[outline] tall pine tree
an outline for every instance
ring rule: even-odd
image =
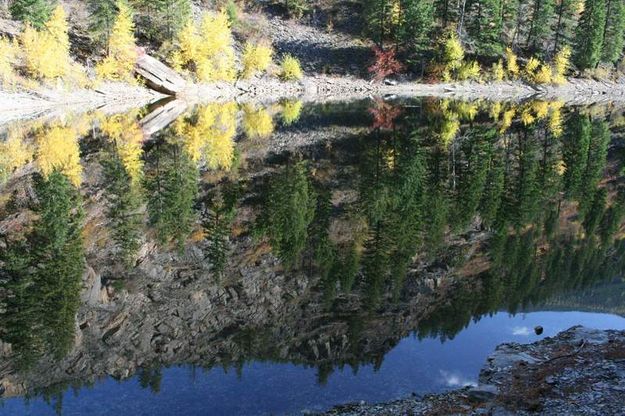
[[[545,41],[551,37],[552,31],[551,21],[554,14],[554,0],[534,0],[532,14],[530,20],[530,28],[527,41],[527,46],[533,49],[542,50]]]
[[[87,0],[87,3],[90,14],[90,29],[98,43],[98,44],[105,45],[108,43],[118,11],[116,6],[117,0]]]
[[[621,0],[608,0],[605,26],[603,36],[603,42],[602,61],[613,63],[616,63],[619,59],[623,50],[624,44],[625,22],[625,3]]]
[[[502,0],[484,0],[476,4],[475,15],[470,25],[468,25],[470,35],[475,42],[478,54],[492,56],[500,55],[503,51],[503,45],[501,39],[502,26],[503,26]]]
[[[602,53],[603,40],[606,18],[606,14],[607,4],[606,0],[585,0],[584,5],[584,9],[577,28],[576,39],[576,53],[574,57],[574,63],[582,70],[596,67],[600,61]]]
[[[556,14],[554,30],[554,38],[552,54],[556,54],[563,46],[571,46],[574,35],[576,8],[578,4],[577,0],[558,0],[556,3],[556,7],[555,12]]]

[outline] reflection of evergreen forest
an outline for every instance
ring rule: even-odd
[[[305,107],[293,102],[267,108],[231,105],[207,105],[183,116],[155,137],[144,138],[137,113],[110,117],[100,116],[26,129],[10,129],[0,147],[0,175],[6,186],[2,203],[3,218],[18,218],[19,225],[4,233],[0,249],[3,315],[0,335],[25,365],[47,352],[61,356],[72,347],[79,300],[87,247],[107,247],[110,262],[123,274],[136,266],[143,243],[152,241],[176,258],[191,246],[200,248],[204,265],[216,279],[228,278],[230,252],[237,250],[237,238],[251,236],[257,244],[268,244],[288,273],[304,273],[314,279],[326,310],[336,311],[347,294],[361,298],[363,316],[389,304],[399,304],[414,292],[405,287],[442,269],[473,280],[471,285],[462,285],[417,327],[420,336],[452,337],[473,318],[504,308],[513,312],[562,292],[621,275],[625,248],[620,232],[625,208],[625,193],[608,158],[610,126],[605,115],[583,109],[565,109],[557,103],[500,104],[426,101],[403,106],[380,101],[354,115],[353,108],[322,106]],[[358,134],[353,138],[304,148],[267,159],[259,169],[244,153],[267,143],[275,130],[292,132],[313,130],[318,123],[328,129],[342,122],[338,109],[346,111],[345,120]],[[103,207],[106,241],[97,245],[83,218],[95,206]],[[20,192],[15,172],[37,172],[28,176],[27,192]]]

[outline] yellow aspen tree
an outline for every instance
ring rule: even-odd
[[[14,67],[16,63],[19,52],[19,47],[16,42],[0,36],[0,85],[5,85],[13,83],[16,77],[14,70]]]
[[[506,53],[506,69],[511,79],[515,79],[519,77],[520,69],[518,63],[517,55],[513,52],[511,48],[506,48],[505,55]]]
[[[262,73],[266,71],[271,63],[272,62],[273,50],[269,44],[264,42],[258,43],[247,42],[242,55],[242,61],[243,69],[241,74],[243,78],[249,78],[259,72]]]
[[[553,64],[554,66],[554,71],[553,82],[557,84],[562,84],[566,83],[566,73],[570,66],[571,50],[567,45],[555,55]]]
[[[235,58],[232,35],[230,27],[230,22],[226,13],[223,11],[215,13],[206,13],[203,17],[200,26],[200,34],[202,41],[200,51],[202,58],[197,66],[198,77],[203,81],[234,81],[236,77]]]
[[[190,19],[177,36],[177,48],[170,57],[170,61],[175,69],[187,69],[194,72],[199,80],[204,82],[221,81],[234,81],[236,77],[235,58],[230,22],[226,13],[222,12],[208,12],[203,15],[199,27]]]
[[[55,9],[50,19],[45,25],[44,29],[39,31],[27,24],[20,37],[20,42],[23,49],[26,68],[29,74],[34,77],[41,79],[52,79],[62,77],[67,73],[71,65],[71,59],[69,55],[69,43],[68,28],[66,14],[62,6],[58,5]]]
[[[125,0],[118,0],[117,7],[119,11],[114,23],[108,43],[108,56],[100,63],[96,67],[96,71],[100,79],[105,79],[132,82],[134,79],[133,75],[135,66],[138,56],[134,31],[135,30],[133,21],[132,10]]]

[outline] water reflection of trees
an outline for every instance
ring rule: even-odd
[[[5,292],[2,320],[2,339],[11,344],[13,351],[21,366],[30,366],[38,357],[48,354],[61,358],[74,343],[75,317],[78,309],[84,258],[81,231],[83,217],[79,193],[67,177],[58,171],[52,171],[47,177],[35,176],[34,191],[37,199],[32,211],[36,218],[31,229],[23,238],[11,239],[6,237],[0,252],[2,286]]]
[[[490,270],[480,277],[487,286],[484,312],[506,307],[513,311],[531,302],[537,302],[558,290],[592,283],[594,278],[618,275],[620,265],[612,261],[618,249],[612,240],[620,228],[623,213],[621,191],[611,185],[601,185],[607,161],[607,148],[610,138],[607,121],[577,109],[563,116],[559,105],[537,103],[491,109],[489,117],[483,108],[451,103],[440,106],[427,104],[399,120],[375,126],[371,133],[349,145],[357,166],[358,200],[351,206],[334,207],[328,200],[332,185],[307,174],[313,184],[316,203],[310,226],[301,220],[295,229],[290,224],[308,204],[297,206],[276,202],[279,198],[268,198],[262,210],[275,221],[271,243],[280,254],[280,239],[288,240],[288,234],[297,232],[297,243],[286,246],[307,258],[301,265],[314,264],[328,303],[342,292],[357,290],[371,308],[377,307],[384,298],[399,300],[405,278],[417,257],[433,259],[445,257],[450,239],[469,230],[485,230],[492,234],[486,255]],[[364,227],[353,227],[350,244],[328,234],[332,215],[347,216],[353,224],[365,223]],[[277,189],[292,197],[297,194],[289,186],[305,182],[300,168],[298,181],[285,177],[293,168],[288,166],[276,172]],[[465,259],[461,254],[450,257],[448,266],[462,266]],[[376,120],[386,118],[378,113],[385,107],[377,105]],[[391,109],[393,121],[397,117],[396,110]],[[453,313],[457,317],[475,315]],[[448,128],[450,118],[456,127]],[[493,119],[493,112],[504,115]]]
[[[583,287],[622,273],[625,247],[619,233],[625,211],[625,193],[618,183],[605,182],[610,134],[606,120],[581,109],[565,111],[557,103],[499,104],[426,101],[400,110],[388,103],[378,102],[372,114],[360,110],[374,123],[367,133],[341,143],[264,164],[261,172],[225,175],[234,168],[238,107],[233,104],[204,106],[184,116],[145,143],[136,114],[98,119],[100,140],[97,159],[102,167],[106,222],[115,259],[132,266],[143,239],[155,234],[163,251],[174,245],[181,251],[189,244],[200,246],[214,277],[228,272],[233,226],[242,205],[254,210],[253,220],[241,221],[239,235],[253,232],[270,244],[274,254],[286,266],[286,274],[306,273],[316,285],[311,300],[320,300],[328,315],[347,322],[348,358],[340,364],[381,363],[383,352],[377,351],[366,356],[358,349],[367,323],[377,312],[409,303],[415,290],[406,290],[407,276],[411,284],[430,277],[428,268],[456,271],[459,283],[418,322],[417,335],[451,338],[475,318],[504,308],[513,312],[567,290]],[[84,128],[70,124],[52,126],[50,138],[40,126],[32,141],[17,142],[16,135],[0,146],[0,175],[7,175],[34,159],[37,168],[35,222],[23,238],[7,238],[1,249],[6,305],[2,336],[26,364],[49,351],[61,356],[72,344],[83,263],[80,198],[77,189],[88,169],[80,165],[78,138]],[[256,141],[276,128],[269,110],[249,106],[240,112],[245,120],[238,129]],[[272,338],[253,330],[239,331],[237,342],[250,357],[273,359],[279,354],[271,348]],[[284,103],[283,125],[293,130],[296,118],[316,118],[296,103]],[[142,385],[157,389],[161,372],[152,368],[141,372]],[[326,379],[336,364],[329,356],[318,359],[320,381]],[[206,182],[200,175],[217,169],[225,174]],[[60,134],[69,137],[62,150],[55,147]],[[341,307],[357,298],[359,306],[345,311]],[[477,267],[468,260],[477,258],[484,267]],[[326,108],[318,112],[337,118]],[[363,119],[352,115],[354,124]],[[476,252],[466,253],[473,244]]]

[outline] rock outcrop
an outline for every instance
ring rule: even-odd
[[[596,415],[613,416],[622,415],[625,409],[625,331],[603,331],[577,326],[550,338],[531,344],[501,344],[489,358],[479,377],[480,385],[438,395],[433,395],[374,405],[361,404],[341,406],[327,412],[325,416],[374,416],[406,414],[419,415],[496,415],[504,416],[523,415]]]

